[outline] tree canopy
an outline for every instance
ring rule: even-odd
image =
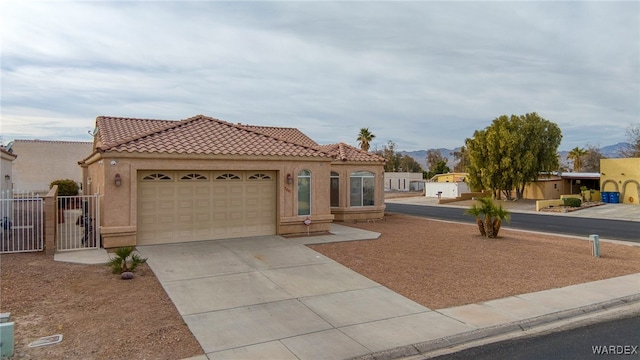
[[[582,167],[583,161],[584,156],[588,154],[588,150],[587,150],[583,148],[575,147],[575,148],[571,150],[567,156],[567,159],[569,159],[573,160],[573,167],[574,171],[578,172],[582,171]]]
[[[375,138],[374,134],[370,132],[368,128],[361,128],[357,138],[356,140],[358,141],[361,149],[365,151],[369,151],[371,141]]]
[[[466,138],[465,143],[469,158],[467,169],[469,174],[468,180],[472,188],[482,188],[492,190],[497,199],[503,191],[507,199],[511,199],[511,190],[516,189],[516,198],[521,199],[523,194],[525,185],[536,180],[540,172],[549,172],[558,169],[557,151],[562,138],[561,130],[556,124],[541,117],[535,113],[530,113],[523,115],[503,115],[493,120],[492,124],[483,130],[476,130],[472,138]]]
[[[382,150],[375,151],[375,153],[385,159],[385,167],[384,165],[385,172],[417,172],[419,173],[423,171],[419,163],[415,159],[408,155],[403,156],[398,152],[395,151],[397,146],[393,141],[389,140]]]

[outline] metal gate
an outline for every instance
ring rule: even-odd
[[[58,196],[57,213],[57,232],[56,247],[58,251],[78,250],[92,248],[100,248],[99,223],[99,199],[98,195],[91,195],[87,196]]]
[[[32,193],[17,193],[15,194],[11,191],[5,191],[0,194],[0,253],[9,253],[43,251],[44,247],[44,214],[43,199],[37,195]]]

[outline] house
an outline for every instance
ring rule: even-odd
[[[606,201],[613,202],[638,205],[640,196],[640,158],[618,158],[616,159],[600,159],[600,166],[601,175],[600,180],[600,187],[601,191],[608,194],[612,193],[616,194],[616,201]]]
[[[0,197],[5,194],[13,190],[13,170],[12,172],[13,163],[17,157],[17,155],[7,151],[5,147],[0,147]]]
[[[422,173],[398,172],[384,172],[384,183],[385,191],[420,191],[424,189],[424,181]]]
[[[443,174],[437,174],[433,176],[430,180],[432,182],[439,182],[444,183],[451,182],[449,183],[461,182],[465,182],[465,180],[468,175],[468,173],[447,173]]]
[[[92,142],[58,141],[34,140],[15,140],[7,146],[11,152],[19,155],[13,164],[13,180],[14,188],[18,190],[46,193],[51,182],[60,179],[70,179],[82,184],[82,170],[78,166],[77,162],[92,152]]]
[[[178,121],[108,117],[97,117],[92,154],[81,161],[86,192],[101,194],[100,231],[105,248],[129,245],[154,244],[277,234],[281,235],[328,231],[333,220],[344,220],[382,218],[384,214],[383,174],[384,159],[346,144],[319,145],[296,128],[269,127],[235,124],[202,115]]]
[[[553,172],[551,173],[544,173],[539,175],[537,180],[526,185],[523,194],[523,199],[535,199],[539,200],[560,199],[562,195],[581,194],[581,188],[585,187],[590,190],[594,190],[594,197],[598,197],[600,187],[599,183],[600,173],[568,172]]]

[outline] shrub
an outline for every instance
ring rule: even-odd
[[[577,198],[564,198],[563,201],[564,205],[570,207],[580,207],[581,205],[581,200]]]
[[[134,247],[122,247],[115,250],[115,257],[111,258],[107,264],[112,270],[113,274],[121,274],[124,272],[132,272],[140,265],[145,263],[147,259],[145,258],[141,258],[138,254],[134,253],[135,249]]]
[[[79,188],[78,184],[74,181],[69,179],[59,179],[61,180],[56,180],[50,183],[50,187],[51,189],[54,185],[58,185],[58,196],[75,196],[78,194]]]

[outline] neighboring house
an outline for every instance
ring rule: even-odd
[[[600,166],[601,175],[600,182],[600,188],[602,192],[611,193],[618,193],[619,199],[619,203],[633,204],[637,205],[640,204],[640,158],[619,158],[617,159],[600,159]]]
[[[31,140],[15,140],[7,146],[12,152],[20,156],[13,162],[13,183],[16,190],[22,191],[47,192],[52,181],[62,179],[70,179],[82,184],[82,170],[78,165],[78,161],[88,156],[92,150],[92,142],[86,142],[32,140]]]
[[[384,183],[385,191],[420,191],[424,189],[424,181],[422,173],[398,172],[384,172]]]
[[[101,232],[104,247],[166,243],[278,234],[282,235],[329,231],[332,220],[381,219],[384,214],[384,198],[383,187],[384,159],[346,144],[320,146],[297,129],[234,124],[201,115],[179,121],[102,117],[97,117],[92,154],[80,162],[83,170],[86,193],[101,194]]]
[[[430,180],[431,182],[450,183],[461,182],[465,182],[468,175],[468,173],[447,173],[443,174],[437,174],[433,176]]]
[[[564,172],[553,172],[549,174],[540,174],[537,181],[527,184],[524,189],[523,196],[524,199],[540,200],[561,199],[561,195],[581,194],[581,187],[585,187],[590,190],[594,190],[594,193],[599,191],[600,187],[599,183],[600,173]]]
[[[4,147],[0,147],[0,197],[9,193],[13,190],[13,170],[12,172],[13,163],[17,157],[17,155],[7,151]]]

